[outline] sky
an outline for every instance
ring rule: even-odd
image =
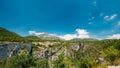
[[[75,38],[89,38],[108,39],[120,39],[120,0],[0,0],[0,27],[3,27],[9,30],[21,35],[22,36],[27,36],[32,34],[37,35],[44,33],[46,33],[60,37],[64,39],[69,40]]]

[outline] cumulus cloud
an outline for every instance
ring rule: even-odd
[[[44,34],[44,32],[39,32],[33,31],[29,31],[29,34],[32,35],[36,35],[37,36],[41,34]]]
[[[113,34],[113,35],[108,37],[107,39],[120,39],[120,34]]]
[[[88,33],[86,30],[82,29],[76,29],[77,33],[80,35],[87,35]]]
[[[66,40],[70,40],[74,38],[77,38],[77,34],[66,34],[62,36],[57,36],[59,37]]]
[[[83,29],[76,29],[76,33],[72,34],[66,34],[62,36],[58,36],[61,38],[66,40],[70,40],[74,38],[89,38],[91,36],[87,35],[90,33]]]
[[[76,29],[76,31],[75,29],[76,33],[72,34],[58,35],[54,34],[48,34],[51,35],[56,36],[63,39],[68,40],[70,40],[74,38],[89,38],[90,36],[89,37],[89,32],[85,31],[87,30],[81,29]],[[37,35],[35,36],[42,34],[44,34],[44,32],[39,32],[33,31],[29,31],[29,34],[32,35]]]
[[[104,19],[108,21],[111,20],[115,19],[117,15],[118,14],[114,14],[110,16],[104,16]]]

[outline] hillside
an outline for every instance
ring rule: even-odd
[[[19,35],[4,28],[0,27],[0,41],[21,41],[22,39],[23,38]]]
[[[20,42],[31,42],[40,41],[44,41],[48,40],[52,41],[55,40],[53,41],[57,40],[61,40],[57,37],[52,35],[47,34],[43,34],[38,36],[30,36],[22,37],[19,35],[6,29],[2,27],[0,27],[0,41],[9,41],[14,42],[12,41],[17,42],[17,41]]]
[[[98,39],[90,38],[85,38],[83,39],[79,38],[75,38],[68,41],[71,42],[91,42],[100,41]]]
[[[27,36],[23,38],[27,40],[30,41],[41,41],[41,39],[36,36]]]

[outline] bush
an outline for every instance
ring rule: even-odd
[[[8,59],[6,64],[6,68],[29,68],[30,66],[34,66],[35,65],[34,61],[35,63],[35,59],[31,56],[27,55],[19,55],[12,57]]]
[[[48,62],[47,58],[42,59],[36,60],[35,64],[36,62],[36,68],[49,68]]]
[[[53,68],[65,68],[65,65],[62,63],[64,58],[64,54],[63,53],[59,55],[57,61],[56,59],[53,63]]]

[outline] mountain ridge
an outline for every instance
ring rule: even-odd
[[[2,27],[0,27],[0,41],[18,41],[22,40],[22,37],[14,32],[8,30]]]

